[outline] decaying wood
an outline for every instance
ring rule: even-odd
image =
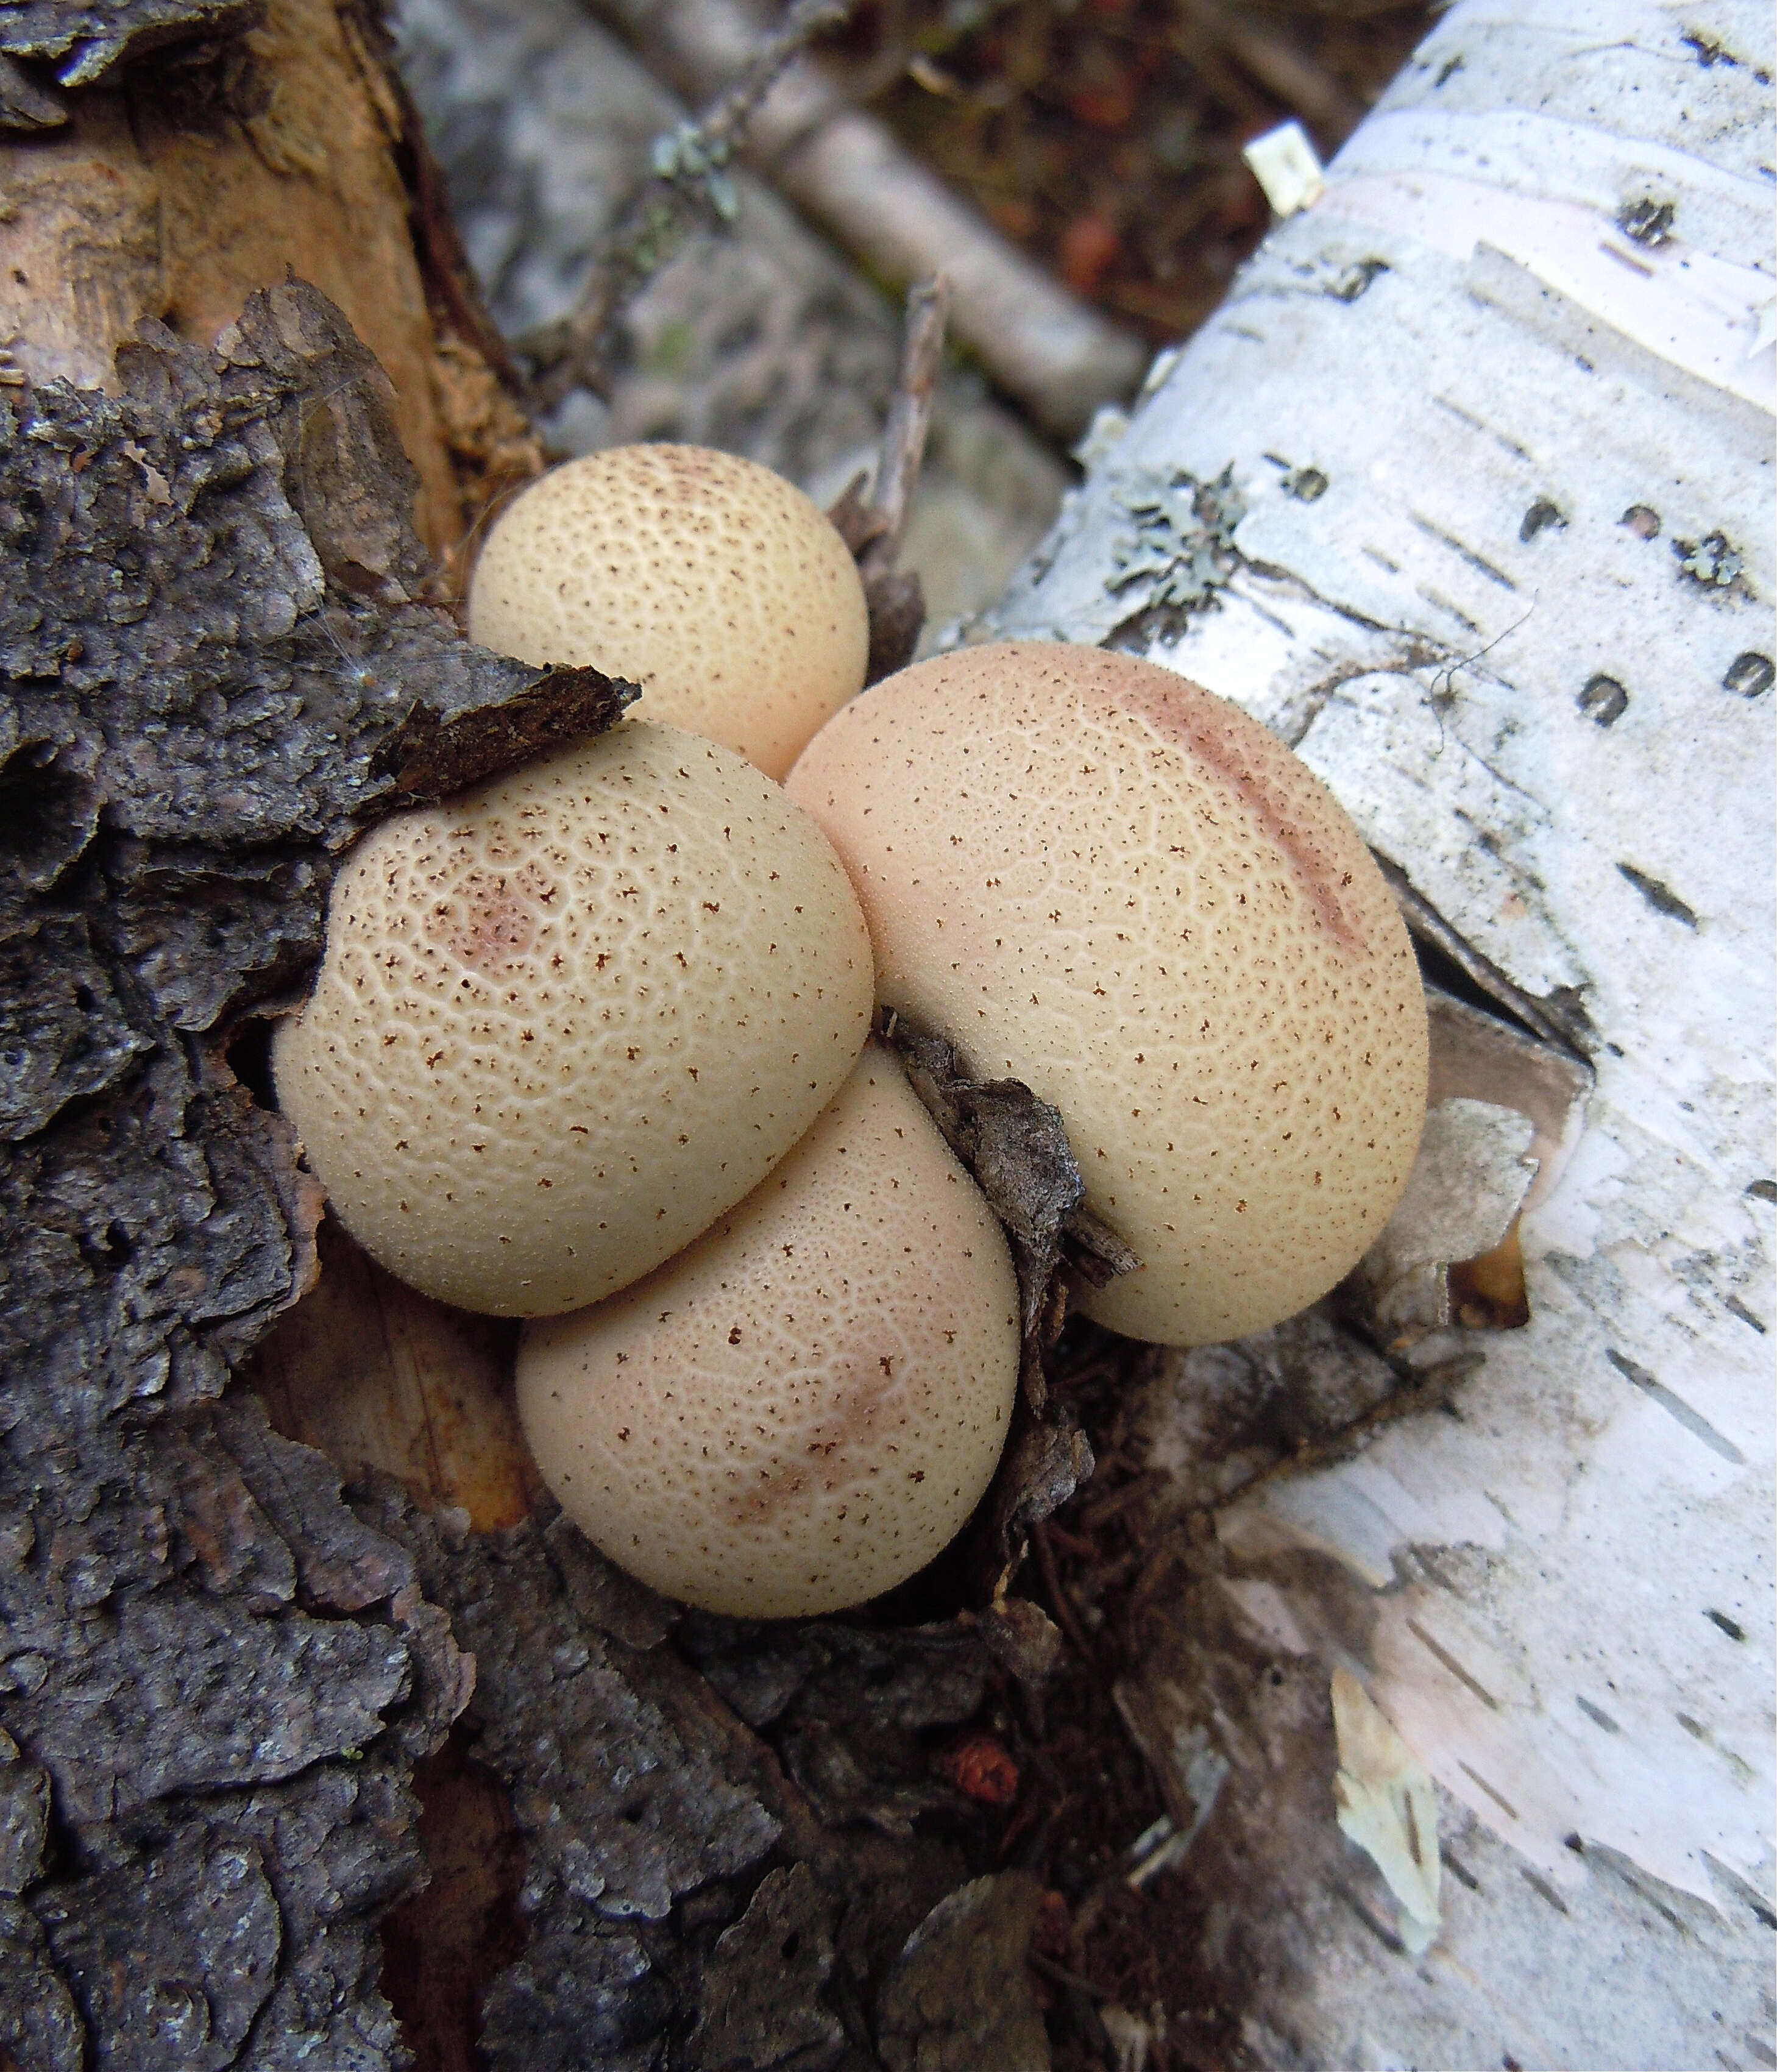
[[[43,4],[43,0],[10,0],[0,19],[0,50],[15,67],[25,60],[43,68],[41,75],[23,72],[14,91],[39,111],[31,126],[51,128],[67,116],[68,102],[54,90],[51,80],[68,88],[92,86],[134,58],[168,46],[188,47],[250,29],[258,17],[260,0],[89,0],[89,4]]]
[[[252,1013],[298,995],[315,956],[333,858],[376,813],[453,788],[616,716],[627,693],[590,671],[538,672],[470,650],[425,602],[435,578],[405,516],[416,487],[393,425],[425,446],[376,361],[320,296],[291,284],[253,299],[210,358],[158,326],[171,245],[145,236],[139,278],[115,234],[91,252],[93,276],[136,285],[127,308],[73,296],[56,372],[114,380],[116,396],[46,385],[21,355],[6,440],[7,753],[12,857],[8,1290],[8,1472],[22,1481],[7,1546],[6,1941],[0,2038],[23,2063],[146,2054],[170,2026],[191,2063],[389,2062],[395,2033],[376,1989],[376,1918],[418,1872],[407,1774],[461,1710],[475,1676],[438,1605],[481,1659],[477,1757],[508,1786],[528,1852],[516,1965],[493,1983],[484,2040],[496,2062],[578,2062],[590,2037],[651,2063],[669,2033],[712,2064],[738,2033],[827,2064],[866,2050],[895,1953],[965,1868],[951,1842],[915,1837],[911,1817],[960,1803],[931,1784],[916,1733],[976,1712],[991,1681],[1041,1676],[1054,1648],[1035,1608],[1009,1600],[929,1635],[715,1634],[597,1674],[603,1642],[658,1651],[668,1626],[577,1539],[548,1530],[504,1388],[508,1335],[394,1289],[332,1231],[315,1295],[317,1198],[285,1126],[252,1099],[228,1062]],[[77,195],[103,137],[146,223],[169,205],[157,179],[190,141],[143,156],[122,93],[72,101]],[[339,1503],[337,1470],[265,1424],[260,1401],[356,1474],[392,1468],[439,1511],[438,1527],[387,1491],[364,1526]],[[783,1918],[806,1926],[804,1996],[744,2011],[751,1949]],[[777,1760],[711,1697],[703,1667],[778,1692],[763,1711],[789,1770],[766,1811],[741,1778]],[[554,1805],[553,1778],[607,1754],[615,1794]],[[827,1660],[854,1664],[854,1700],[823,1683],[804,1719],[794,1696]],[[259,1390],[207,1405],[284,1310],[256,1364]],[[1065,1447],[1023,1507],[1059,1502],[1080,1466]],[[862,1817],[884,1830],[875,1853],[826,1836]],[[191,299],[207,332],[227,292],[220,271]],[[624,1779],[640,1774],[664,1794],[643,1817]],[[850,1952],[836,2015],[830,1931]],[[53,1801],[70,1848],[59,1848],[40,1814]],[[696,1893],[696,1918],[666,1926],[668,1907]],[[900,426],[901,489],[919,441]],[[232,1996],[175,1982],[237,1979]],[[925,2013],[893,2016],[913,2045]]]
[[[477,1688],[465,1721],[477,1758],[506,1781],[526,1851],[524,1955],[495,1981],[484,2009],[480,2046],[490,2066],[520,2070],[654,2067],[669,2035],[676,2062],[713,2072],[738,2062],[868,2067],[879,2021],[942,2033],[967,1998],[891,2012],[896,1954],[957,1878],[955,1843],[915,1832],[915,1819],[960,1812],[957,1794],[932,1779],[918,1736],[975,1713],[997,1671],[993,1651],[979,1632],[861,1631],[825,1623],[763,1627],[681,1613],[614,1571],[549,1505],[512,1531],[480,1538],[426,1517],[389,1484],[360,1506],[377,1529],[414,1548],[426,1596],[444,1605],[477,1663]]]
[[[280,1322],[254,1355],[245,1379],[264,1400],[276,1429],[321,1451],[355,1482],[376,1471],[395,1477],[427,1510],[459,1510],[478,1533],[510,1527],[528,1516],[542,1491],[510,1397],[513,1328],[450,1309],[405,1287],[371,1260],[331,1218],[316,1233],[322,1270],[316,1287]]]
[[[1639,14],[1611,61],[1680,77],[1715,162],[1662,156],[1674,212],[1499,106],[1499,79],[1585,82],[1586,23],[1512,49],[1493,15],[1458,10],[1328,204],[1279,235],[1011,600],[1003,623],[1125,640],[1246,701],[1290,734],[1394,860],[1422,937],[1545,1041],[1477,1034],[1462,1092],[1514,1104],[1565,1174],[1532,1190],[1520,1250],[1529,1326],[1486,1342],[1438,1334],[1392,1365],[1321,1312],[1238,1347],[1187,1355],[1154,1383],[1158,1457],[1190,1508],[1146,1555],[1130,1615],[1144,1648],[1121,1714],[1164,1783],[1171,1830],[1128,1881],[1164,1861],[1207,2005],[1232,2010],[1206,2045],[1264,2065],[1409,2055],[1421,2062],[1680,2062],[1713,2039],[1696,2009],[1726,2010],[1744,2056],[1766,2054],[1763,1556],[1770,1417],[1759,1219],[1777,1188],[1756,1161],[1742,1114],[1768,1045],[1768,816],[1746,779],[1769,720],[1771,583],[1748,458],[1757,350],[1730,362],[1719,293],[1751,272],[1729,233],[1750,204],[1743,55]],[[399,1455],[362,1420],[354,1469],[389,1466],[342,1502],[336,1473],[224,1379],[257,1345],[263,1398],[338,1440],[342,1391],[289,1306],[312,1276],[318,1205],[286,1129],[244,1086],[243,1020],[298,993],[339,849],[404,796],[427,796],[620,709],[621,693],[465,648],[422,601],[432,585],[380,381],[361,346],[307,291],[278,286],[227,332],[215,357],[150,326],[104,397],[33,383],[27,339],[0,388],[0,943],[8,961],[0,1182],[0,2049],[22,2064],[390,2062],[393,2028],[376,1991],[377,1917],[418,1873],[408,1777],[457,1718],[457,1755],[504,1786],[525,1878],[502,1932],[523,1944],[490,1983],[483,2046],[497,2064],[1041,2063],[1014,1828],[990,1832],[923,1742],[988,1705],[1028,1704],[1055,1631],[1009,1598],[795,1629],[687,1618],[630,1584],[535,1507],[504,1394],[498,1332],[426,1313],[392,1334],[410,1347],[444,1326],[429,1389],[460,1373],[464,1420]],[[17,224],[61,255],[97,225],[117,291],[49,304],[45,337],[78,352],[168,308],[136,73],[99,84],[136,10],[79,10],[75,41],[1,47],[0,108],[35,127]],[[1395,1898],[1338,1833],[1328,1674],[1361,1672],[1444,1793],[1442,1941],[1409,1965]],[[1181,540],[1166,580],[1204,559],[1218,580],[1133,622],[1133,476],[1228,483],[1214,539]],[[1002,1535],[1061,1501],[1082,1468],[1066,1428],[1028,1423],[989,1526]],[[1475,199],[1462,125],[1546,192],[1433,226],[1403,196]],[[1160,1480],[1137,1473],[1054,1534],[1046,1566],[1057,1614],[1089,1646],[1055,1549],[1092,1547]],[[1140,2027],[1052,1955],[1046,1973],[1107,2051]],[[403,1299],[335,1255],[322,1297],[377,1329]],[[1587,1069],[1557,1048],[1583,1045],[1598,1074],[1583,1132],[1573,1121]],[[240,27],[227,10],[161,7],[156,18]],[[1573,106],[1539,88],[1538,121],[1566,124]]]
[[[237,1080],[224,1046],[245,1016],[298,990],[318,951],[327,886],[340,847],[403,796],[389,775],[414,734],[526,754],[536,740],[501,716],[533,697],[539,672],[469,648],[413,593],[427,562],[401,516],[411,492],[368,356],[314,291],[290,285],[255,299],[214,356],[152,332],[121,359],[121,395],[20,387],[0,417],[0,504],[10,528],[0,604],[7,815],[8,1089],[0,1605],[4,1613],[0,2046],[31,2067],[115,2061],[204,2065],[393,2064],[397,2034],[377,1990],[376,1920],[419,1873],[409,1774],[470,1700],[477,1761],[505,1782],[527,1856],[515,1934],[524,1955],[492,1983],[483,2042],[496,2064],[656,2063],[664,2038],[712,2067],[735,2032],[814,2052],[808,2063],[867,2065],[883,1988],[907,1936],[985,1852],[967,1801],[933,1781],[920,1733],[971,1716],[989,1689],[1043,1655],[1041,1618],[1012,1604],[933,1630],[760,1627],[685,1618],[611,1570],[545,1507],[497,1534],[474,1534],[450,1439],[406,1472],[442,1503],[434,1519],[386,1481],[346,1508],[332,1464],[269,1428],[261,1401],[226,1379],[312,1278],[317,1202],[287,1128]],[[753,1947],[779,1918],[804,1924],[809,1955],[768,2009],[742,2005]],[[264,1396],[305,1413],[293,1359],[266,1359]],[[341,1279],[337,1252],[309,1318],[323,1333]],[[483,1481],[481,1523],[529,1498]]]
[[[1037,1410],[1044,1404],[1040,1357],[1059,1323],[1056,1279],[1064,1264],[1100,1287],[1140,1263],[1125,1244],[1083,1205],[1086,1190],[1060,1114],[1018,1080],[974,1081],[960,1071],[954,1045],[891,1012],[885,1018],[883,1034],[901,1057],[911,1083],[953,1149],[976,1178],[1007,1233],[1018,1272],[1026,1351],[1024,1385]]]
[[[8,9],[5,48],[35,57],[65,42],[61,74],[83,84],[56,103],[63,121],[53,129],[0,129],[0,325],[14,366],[39,382],[60,375],[89,388],[110,382],[113,353],[144,317],[164,321],[180,335],[208,347],[235,319],[249,294],[295,275],[316,284],[340,308],[392,382],[397,433],[420,478],[417,527],[434,553],[448,551],[491,495],[537,473],[541,454],[501,379],[504,363],[429,191],[426,150],[387,60],[380,18],[361,0],[267,0],[265,6],[93,7],[84,27],[62,9]],[[138,64],[118,62],[137,43],[151,49]]]

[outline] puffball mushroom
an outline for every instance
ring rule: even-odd
[[[954,1536],[989,1485],[1007,1433],[1017,1382],[1020,1341],[1016,1278],[1002,1228],[890,1055],[872,1043],[837,1096],[780,1166],[684,1253],[621,1294],[576,1314],[527,1326],[517,1360],[517,1406],[541,1471],[566,1512],[610,1557],[662,1593],[714,1611],[751,1618],[828,1613],[875,1597],[915,1572]]]
[[[643,444],[595,452],[557,467],[525,490],[494,526],[474,571],[469,599],[469,633],[477,643],[527,662],[587,664],[642,685],[639,716],[685,728],[731,747],[779,780],[820,725],[863,685],[868,653],[868,617],[862,582],[849,550],[819,508],[787,480],[747,459],[696,446]]]
[[[670,727],[626,721],[599,736],[520,767],[445,804],[393,818],[360,845],[335,882],[318,986],[300,1018],[280,1026],[273,1050],[278,1095],[343,1221],[368,1252],[405,1282],[447,1302],[497,1315],[545,1315],[578,1307],[633,1282],[687,1243],[756,1185],[805,1131],[849,1072],[869,1032],[872,971],[865,925],[841,865],[812,820],[735,753]]]
[[[1083,1299],[1090,1314],[1137,1338],[1190,1345],[1243,1336],[1301,1310],[1350,1270],[1384,1225],[1409,1174],[1425,1112],[1428,1034],[1420,976],[1398,909],[1359,836],[1329,791],[1282,743],[1232,705],[1158,665],[1084,647],[1015,643],[935,657],[878,684],[831,720],[795,767],[786,788],[821,822],[852,873],[870,925],[882,1001],[948,1035],[978,1075],[1018,1077],[1059,1110],[1087,1184],[1087,1204],[1135,1250],[1140,1268]]]

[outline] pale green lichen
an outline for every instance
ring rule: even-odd
[[[1680,541],[1674,543],[1680,553],[1680,565],[1682,572],[1701,585],[1727,587],[1741,574],[1744,565],[1742,555],[1732,548],[1724,535],[1718,531],[1695,543]]]
[[[739,195],[732,175],[726,169],[732,149],[726,138],[709,136],[700,125],[682,121],[673,130],[656,137],[651,151],[652,170],[657,178],[688,186],[701,186],[704,198],[719,219],[731,223],[738,215]]]
[[[1148,607],[1169,606],[1187,611],[1199,608],[1229,582],[1240,561],[1232,536],[1246,510],[1244,500],[1233,485],[1232,467],[1207,484],[1181,470],[1166,475],[1147,470],[1132,471],[1112,491],[1116,504],[1134,521],[1136,530],[1116,540],[1112,549],[1114,572],[1106,586],[1114,594],[1144,584]]]

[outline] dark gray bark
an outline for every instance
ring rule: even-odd
[[[936,1776],[923,1739],[1053,1659],[1055,1632],[1030,1605],[987,1603],[1025,1525],[1069,1494],[1089,1457],[1066,1429],[1035,1420],[940,1605],[987,1607],[938,1627],[748,1626],[680,1615],[619,1575],[548,1511],[508,1534],[475,1539],[385,1487],[347,1505],[323,1457],[278,1436],[229,1374],[312,1277],[319,1202],[286,1126],[236,1077],[229,1046],[256,1015],[299,996],[319,949],[331,873],[356,831],[409,800],[450,791],[618,715],[629,692],[590,671],[537,672],[471,648],[425,598],[429,569],[405,518],[413,483],[382,411],[380,372],[323,298],[297,284],[257,297],[214,355],[155,330],[121,356],[122,394],[23,387],[0,397],[1,949],[7,965],[0,1251],[0,2061],[36,2066],[391,2065],[398,2037],[377,1987],[379,1918],[421,1874],[410,1774],[461,1712],[477,1759],[506,1784],[525,1853],[521,1958],[496,1981],[485,2009],[487,2062],[512,2067],[870,2064],[885,2020],[904,2043],[915,2000],[881,1997],[923,1916],[989,1859],[981,1811]],[[777,1937],[780,1988],[762,2002],[748,1955]]]
[[[231,2064],[389,2062],[393,2025],[375,1992],[376,1917],[417,1873],[407,1772],[460,1708],[470,1677],[441,1613],[419,1598],[410,1556],[346,1510],[326,1461],[272,1434],[249,1397],[220,1398],[231,1368],[306,1283],[318,1206],[286,1128],[235,1079],[224,1046],[241,1016],[302,981],[319,948],[333,861],[357,828],[405,796],[393,771],[445,783],[589,722],[588,693],[612,717],[623,694],[588,673],[534,697],[537,672],[473,649],[417,597],[426,565],[405,519],[413,483],[380,408],[378,370],[321,298],[294,286],[256,299],[225,349],[212,356],[158,332],[124,355],[122,395],[18,388],[0,400],[0,954],[4,954],[5,1165],[0,1170],[0,1828],[9,1904],[0,1930],[0,2047],[22,2063]]]
[[[56,127],[67,120],[65,104],[45,78],[28,73],[24,64],[41,65],[66,87],[90,86],[130,60],[171,46],[230,37],[253,25],[262,11],[261,0],[90,0],[90,4],[65,5],[65,0],[0,0],[0,126],[31,129]]]

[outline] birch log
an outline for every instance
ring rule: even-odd
[[[1414,1373],[1483,1346],[1485,1360],[1435,1413],[1387,1423],[1355,1458],[1264,1482],[1216,1513],[1220,1574],[1204,1586],[1228,1622],[1223,1656],[1311,1675],[1321,1721],[1330,1675],[1354,1671],[1398,1739],[1398,1774],[1435,1779],[1447,1871],[1425,1891],[1333,1839],[1330,1724],[1307,1780],[1282,1768],[1259,1699],[1216,1700],[1213,1638],[1161,1640],[1125,1708],[1174,1769],[1203,1960],[1242,1991],[1246,2047],[1263,2064],[1771,2065],[1772,1842],[1772,1065],[1773,365],[1771,18],[1750,4],[1682,10],[1639,0],[1471,0],[1451,10],[1333,166],[1324,197],[1274,232],[1217,314],[1150,387],[1132,421],[1100,421],[1090,479],[981,636],[1041,635],[1132,646],[1237,701],[1298,746],[1495,1001],[1590,1055],[1597,1088],[1564,1170],[1545,1174],[1522,1227],[1532,1318],[1522,1331],[1416,1348]],[[1279,1344],[1184,1355],[1162,1393],[1162,1426],[1187,1427],[1228,1375],[1293,1362],[1304,1388],[1342,1352],[1318,1326]],[[1153,476],[1211,486],[1169,574],[1154,574]],[[1213,1891],[1216,1796],[1246,1802],[1253,1849],[1232,1904]],[[1417,1960],[1418,1917],[1442,1906],[1442,1931]],[[1281,1834],[1306,1836],[1294,1865],[1278,1860]]]

